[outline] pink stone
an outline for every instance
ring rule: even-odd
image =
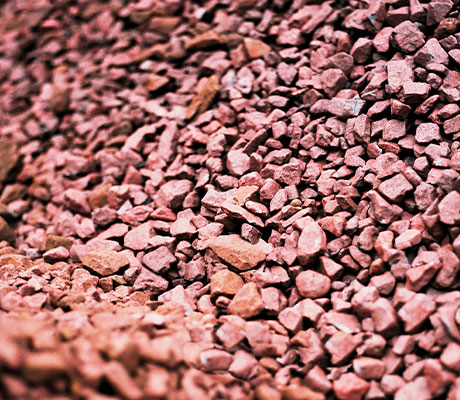
[[[245,174],[249,169],[249,164],[250,160],[249,156],[241,151],[230,151],[227,155],[227,160],[226,165],[230,173],[235,176],[239,177]]]
[[[393,206],[389,203],[379,194],[375,191],[371,190],[364,196],[371,200],[372,204],[369,210],[369,216],[373,219],[382,224],[389,224],[395,220],[402,212],[401,208],[397,206]]]
[[[339,400],[362,400],[365,394],[369,388],[369,383],[352,372],[341,375],[339,379],[333,382],[333,390],[335,394]]]
[[[332,389],[332,385],[330,381],[327,377],[326,374],[322,368],[316,365],[308,372],[305,378],[305,382],[308,386],[314,390],[324,393],[328,392]]]
[[[412,68],[407,64],[405,60],[390,60],[386,65],[387,72],[388,78],[388,85],[390,93],[398,93],[402,88],[404,82],[413,80],[414,74]]]
[[[457,372],[460,372],[460,345],[454,342],[450,342],[444,349],[441,355],[440,360],[446,367]]]
[[[361,325],[355,315],[334,311],[329,311],[322,315],[319,320],[317,326],[318,327],[330,325],[334,326],[341,331],[348,333],[357,333],[361,331]]]
[[[308,217],[305,221],[298,243],[297,257],[298,257],[300,263],[303,265],[309,264],[315,260],[318,255],[325,251],[326,247],[326,236],[324,232],[317,222],[315,222],[312,218]]]
[[[278,44],[283,45],[296,46],[302,43],[303,42],[303,38],[302,38],[300,29],[294,28],[293,29],[285,30],[281,30],[278,36],[277,41]]]
[[[130,375],[122,363],[113,360],[104,365],[104,373],[106,378],[111,385],[120,396],[130,400],[137,400],[143,398],[143,393],[141,389],[137,386],[136,382],[132,379]]]
[[[437,397],[446,393],[448,388],[452,385],[455,375],[445,370],[442,364],[439,360],[435,359],[429,359],[425,361],[423,368],[423,372],[428,384],[430,392],[433,396],[433,397]]]
[[[428,143],[432,141],[437,141],[441,140],[440,129],[438,125],[433,123],[422,123],[417,127],[416,132],[415,138],[418,143]]]
[[[123,236],[128,232],[129,228],[126,224],[118,223],[111,225],[109,228],[97,235],[97,238],[102,239],[118,238]]]
[[[391,272],[388,271],[381,275],[379,275],[373,276],[370,281],[370,284],[376,287],[380,295],[389,295],[393,290],[395,286],[396,281],[394,277]]]
[[[419,230],[415,229],[409,229],[398,236],[395,240],[395,245],[396,249],[400,249],[402,250],[407,249],[416,245],[420,243],[422,239],[422,235]]]
[[[231,364],[233,360],[233,356],[225,351],[214,349],[210,349],[200,352],[200,359],[202,367],[207,371],[224,371],[228,369]]]
[[[460,194],[456,191],[452,191],[444,197],[441,201],[438,206],[439,212],[439,219],[444,223],[450,225],[454,225],[460,223]]]
[[[297,333],[302,327],[302,314],[296,309],[291,307],[287,307],[278,314],[278,319],[281,324],[287,329],[291,332]]]
[[[428,296],[419,292],[398,311],[398,315],[404,323],[405,331],[410,333],[420,327],[430,314],[434,312],[436,308],[434,301]]]
[[[160,206],[168,207],[174,209],[176,209],[180,207],[186,195],[192,191],[193,185],[189,180],[172,180],[162,185],[155,198],[156,203]]]
[[[101,226],[105,226],[109,224],[114,222],[118,217],[116,210],[110,208],[106,206],[104,207],[95,209],[92,213],[92,219],[95,224]]]
[[[367,38],[360,37],[354,44],[351,50],[350,49],[350,54],[353,58],[356,64],[362,64],[366,62],[370,55],[373,47],[372,41]]]
[[[384,27],[376,34],[373,40],[373,44],[378,53],[385,53],[389,50],[390,46],[390,38],[394,29],[391,27]]]
[[[331,356],[331,363],[334,365],[340,364],[344,362],[349,359],[357,347],[357,343],[353,339],[353,335],[351,334],[340,331],[338,331],[332,335],[324,345],[324,347]]]
[[[387,395],[392,395],[398,390],[406,383],[403,378],[398,375],[388,374],[382,378],[380,383],[383,390]]]
[[[156,273],[160,273],[169,270],[171,264],[177,261],[173,254],[169,250],[166,246],[162,246],[150,252],[145,254],[142,260],[143,264],[152,271]]]
[[[242,327],[236,325],[229,322],[223,324],[216,332],[216,336],[224,346],[228,349],[230,349],[234,347],[244,339],[244,335]]]
[[[428,97],[430,90],[430,86],[428,83],[420,82],[415,82],[407,81],[403,83],[403,99],[405,103],[410,104],[414,104],[419,103]]]
[[[418,377],[412,382],[406,384],[396,391],[394,398],[396,400],[428,400],[432,399],[431,393],[430,393],[427,381],[425,377]]]
[[[385,335],[393,333],[398,330],[398,322],[396,314],[394,309],[390,301],[385,298],[379,298],[370,306],[371,310],[371,316],[374,326],[376,332]]]
[[[327,69],[326,71],[322,72],[321,76],[321,80],[323,87],[323,89],[330,98],[334,97],[340,90],[344,88],[348,80],[344,72],[340,69]]]
[[[247,222],[249,224],[254,225],[259,228],[265,227],[261,218],[251,213],[242,207],[233,203],[232,201],[227,200],[223,202],[221,207],[224,212],[233,218]]]
[[[325,312],[324,309],[311,299],[306,299],[302,300],[296,304],[295,308],[300,312],[302,316],[306,318],[315,325],[318,321],[321,316]]]
[[[146,134],[151,134],[156,132],[157,126],[156,124],[150,124],[152,125],[147,125],[143,126],[138,129],[127,138],[124,145],[124,148],[128,148],[133,149],[137,151],[141,151],[141,145],[143,141]]]
[[[459,132],[460,130],[460,115],[458,115],[450,119],[445,120],[443,126],[445,134],[448,135]]]
[[[353,308],[357,315],[361,317],[365,317],[370,315],[372,310],[372,306],[379,297],[379,294],[376,288],[372,286],[368,286],[361,289],[352,297],[351,302]]]
[[[311,298],[317,298],[325,296],[329,292],[331,285],[330,279],[326,276],[312,270],[308,270],[306,271],[302,271],[296,278],[296,285],[297,289],[302,297]]]
[[[258,370],[258,361],[254,356],[247,352],[243,350],[238,350],[233,356],[233,361],[230,365],[228,371],[234,376],[238,378],[248,380],[252,378],[257,374]]]
[[[264,307],[267,312],[275,315],[279,314],[282,309],[287,306],[287,300],[284,294],[278,289],[273,287],[261,288],[261,296],[264,303]]]
[[[337,263],[328,257],[324,256],[320,257],[320,272],[321,272],[326,275],[333,280],[338,279],[342,273],[344,268],[342,265]]]
[[[305,166],[303,162],[295,159],[291,158],[290,162],[276,169],[274,173],[274,179],[278,182],[283,183],[287,185],[295,185],[295,186],[299,185]]]
[[[44,260],[47,262],[53,263],[58,261],[62,261],[66,260],[69,256],[69,250],[63,246],[59,246],[59,247],[49,250],[43,254]]]
[[[281,190],[281,186],[274,180],[270,178],[268,178],[263,185],[260,190],[260,198],[263,202],[265,200],[270,200],[274,197],[277,192]]]
[[[456,254],[452,251],[447,248],[443,247],[437,251],[439,257],[442,265],[437,275],[435,280],[437,284],[441,286],[446,288],[450,286],[454,281],[460,268],[460,261]]]
[[[133,250],[144,250],[148,248],[149,244],[149,240],[152,234],[152,230],[150,221],[140,225],[136,227],[127,233],[124,238],[124,246]]]
[[[347,75],[350,73],[353,67],[354,63],[353,57],[350,55],[344,52],[340,52],[331,56],[326,60],[326,64],[325,67],[328,68],[337,68],[341,70]]]
[[[420,252],[418,256],[413,260],[412,264],[412,268],[409,269],[406,274],[406,281],[410,289],[415,291],[419,291],[430,282],[442,265],[440,260],[436,252],[430,251],[423,251],[425,252]]]
[[[448,1],[435,1],[428,4],[427,11],[427,17],[426,21],[427,25],[432,25],[437,24],[442,21],[442,20],[449,12],[452,8],[454,2]]]
[[[189,239],[195,234],[197,230],[195,226],[191,221],[195,216],[192,210],[186,208],[185,210],[178,212],[176,221],[173,222],[170,226],[170,233],[171,235],[180,239]]]
[[[393,140],[398,139],[405,136],[406,134],[406,126],[405,121],[393,119],[385,123],[383,131],[382,137],[385,141],[389,141]]]
[[[353,360],[353,369],[356,374],[362,378],[368,380],[380,380],[384,374],[386,369],[385,364],[383,361],[376,358],[368,357],[359,357]]]
[[[425,42],[425,36],[418,28],[413,22],[408,21],[404,21],[395,27],[392,34],[392,41],[397,48],[407,53],[411,53],[421,47]]]
[[[449,59],[448,55],[442,47],[439,42],[436,38],[430,38],[425,44],[424,46],[419,49],[415,55],[414,59],[416,63],[424,67],[431,63],[438,63],[448,65]]]
[[[84,191],[76,189],[71,188],[64,191],[64,197],[66,202],[66,206],[71,210],[88,216],[91,212],[91,208],[89,204],[87,195]]]
[[[394,202],[399,202],[405,197],[407,193],[413,190],[413,188],[409,181],[405,178],[403,174],[397,174],[391,178],[386,180],[380,184],[378,190],[386,197],[390,200]]]

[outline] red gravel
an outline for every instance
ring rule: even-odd
[[[459,0],[324,1],[210,0],[4,1],[0,7],[0,362],[0,399],[176,399],[395,400],[460,399],[460,69]]]

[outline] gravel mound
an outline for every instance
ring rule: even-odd
[[[0,5],[0,352],[0,399],[95,400],[140,399],[375,400],[460,400],[460,9],[458,0],[315,1],[301,0],[113,0],[109,1],[9,0]]]

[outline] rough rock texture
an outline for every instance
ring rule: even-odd
[[[460,2],[451,0],[331,1],[206,0],[6,1],[0,4],[0,399],[130,399],[383,400],[460,399],[460,87]]]

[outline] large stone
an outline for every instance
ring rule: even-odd
[[[403,174],[398,174],[386,180],[381,183],[378,188],[379,192],[385,196],[385,197],[394,202],[398,202],[404,199],[406,194],[407,193],[413,190],[413,188],[409,181],[405,178]]]
[[[305,223],[300,236],[298,242],[297,256],[301,264],[305,265],[310,263],[319,255],[326,250],[326,236],[323,230],[316,221],[308,217]]]
[[[257,315],[264,310],[264,303],[261,296],[258,288],[255,283],[251,282],[246,284],[237,292],[232,301],[229,305],[227,309],[229,313],[237,315],[243,318],[249,318],[253,317]]]
[[[238,270],[245,271],[256,267],[260,263],[264,261],[266,257],[272,250],[272,246],[260,239],[256,244],[252,244],[240,238],[240,236],[236,234],[232,234],[230,235],[225,235],[213,238],[208,241],[207,246],[209,248],[215,252],[217,256]]]
[[[442,222],[449,225],[452,225],[460,223],[460,195],[457,191],[452,191],[444,197],[441,201],[438,206],[439,210],[439,217]]]
[[[369,388],[369,383],[355,374],[351,372],[341,375],[339,379],[333,382],[333,389],[337,399],[344,400],[359,400],[363,399],[365,394]]]
[[[422,46],[425,42],[425,35],[418,29],[417,25],[410,21],[405,21],[400,24],[394,28],[392,36],[393,45],[400,50],[407,53],[411,53],[415,51]]]
[[[434,301],[428,296],[422,293],[417,293],[414,297],[403,306],[398,312],[399,318],[403,321],[404,325],[405,331],[410,333],[419,328],[430,315],[436,310],[436,306]]]
[[[118,272],[122,268],[129,264],[129,259],[125,255],[115,251],[107,249],[100,249],[98,250],[92,251],[82,257],[81,261],[86,267],[102,276],[106,276],[114,274]]]
[[[325,296],[329,292],[331,285],[331,281],[329,277],[320,273],[311,270],[300,272],[300,274],[296,277],[296,286],[298,291],[301,296],[308,298],[317,298]]]
[[[442,48],[438,40],[434,38],[430,38],[425,44],[415,55],[414,60],[416,63],[424,67],[431,63],[438,63],[448,65],[449,59],[447,52]]]

